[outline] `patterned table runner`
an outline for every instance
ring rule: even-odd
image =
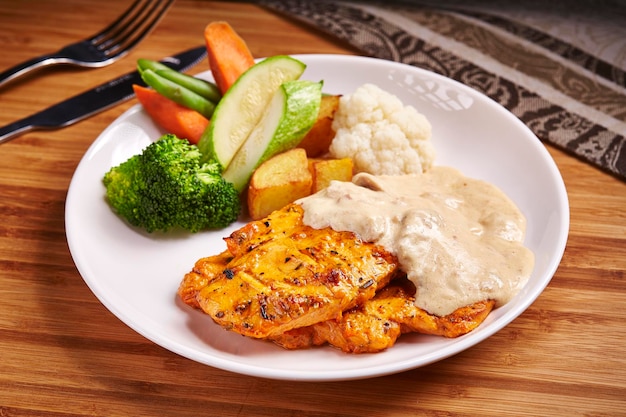
[[[311,25],[350,44],[366,55],[406,63],[438,73],[468,85],[497,101],[519,118],[543,141],[554,145],[625,181],[626,174],[626,7],[610,1],[539,0],[508,2],[496,0],[472,2],[454,1],[389,1],[385,3],[358,1],[258,0],[263,6]]]

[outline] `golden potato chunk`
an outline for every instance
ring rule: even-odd
[[[306,151],[301,148],[295,148],[274,156],[263,163],[256,169],[251,178],[249,185],[247,198],[249,215],[254,220],[262,218],[294,201],[311,193],[312,181],[312,176],[309,170]]]
[[[332,124],[334,116],[339,104],[340,95],[323,95],[317,120],[311,129],[299,144],[298,147],[306,150],[307,154],[311,158],[326,154],[334,137],[335,133],[332,129]]]
[[[353,162],[351,158],[344,158],[340,159],[327,159],[313,160],[309,165],[312,172],[313,181],[312,188],[312,193],[315,193],[327,187],[332,180],[347,181],[351,181],[353,174]]]

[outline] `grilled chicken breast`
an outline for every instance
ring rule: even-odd
[[[414,332],[453,338],[470,332],[480,324],[492,310],[495,303],[490,300],[463,307],[444,317],[434,316],[414,304],[415,287],[405,276],[394,280],[387,286],[379,291],[374,298],[346,312],[339,318],[322,322],[303,328],[294,329],[272,338],[274,342],[288,349],[299,349],[322,345],[327,343],[349,353],[375,353],[391,347],[402,334]]]
[[[271,338],[293,329],[340,317],[344,311],[359,305],[372,298],[378,290],[386,285],[399,270],[397,258],[377,245],[362,241],[352,232],[337,232],[331,229],[317,230],[302,224],[302,207],[292,204],[259,221],[250,223],[226,239],[228,251],[219,255],[199,260],[192,271],[186,275],[179,289],[179,294],[186,303],[200,308],[224,328],[255,338]]]
[[[265,219],[249,223],[225,238],[228,249],[219,254],[199,259],[180,284],[178,294],[185,303],[210,315],[215,322],[228,329],[250,337],[268,339],[287,349],[299,349],[328,344],[350,353],[378,352],[394,345],[400,335],[411,332],[452,337],[456,337],[471,331],[483,321],[494,307],[494,301],[485,301],[461,308],[444,317],[433,316],[414,304],[415,287],[400,269],[396,258],[379,246],[361,241],[354,233],[310,228],[302,223],[302,208],[294,204],[273,213]]]

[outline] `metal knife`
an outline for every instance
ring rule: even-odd
[[[54,105],[42,111],[0,128],[0,145],[20,135],[33,130],[54,129],[66,127],[130,99],[135,96],[131,85],[136,84],[145,86],[138,71],[133,71]],[[183,52],[171,57],[164,58],[161,62],[177,71],[185,71],[198,63],[206,54],[206,46],[201,46]]]

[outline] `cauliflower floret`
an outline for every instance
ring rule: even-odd
[[[356,172],[366,172],[376,175],[396,175],[422,173],[432,166],[435,156],[434,148],[430,140],[431,128],[429,121],[412,106],[406,106],[395,96],[372,84],[364,84],[349,95],[342,96],[333,121],[333,129],[336,133],[329,149],[330,155],[335,158],[352,158]]]

